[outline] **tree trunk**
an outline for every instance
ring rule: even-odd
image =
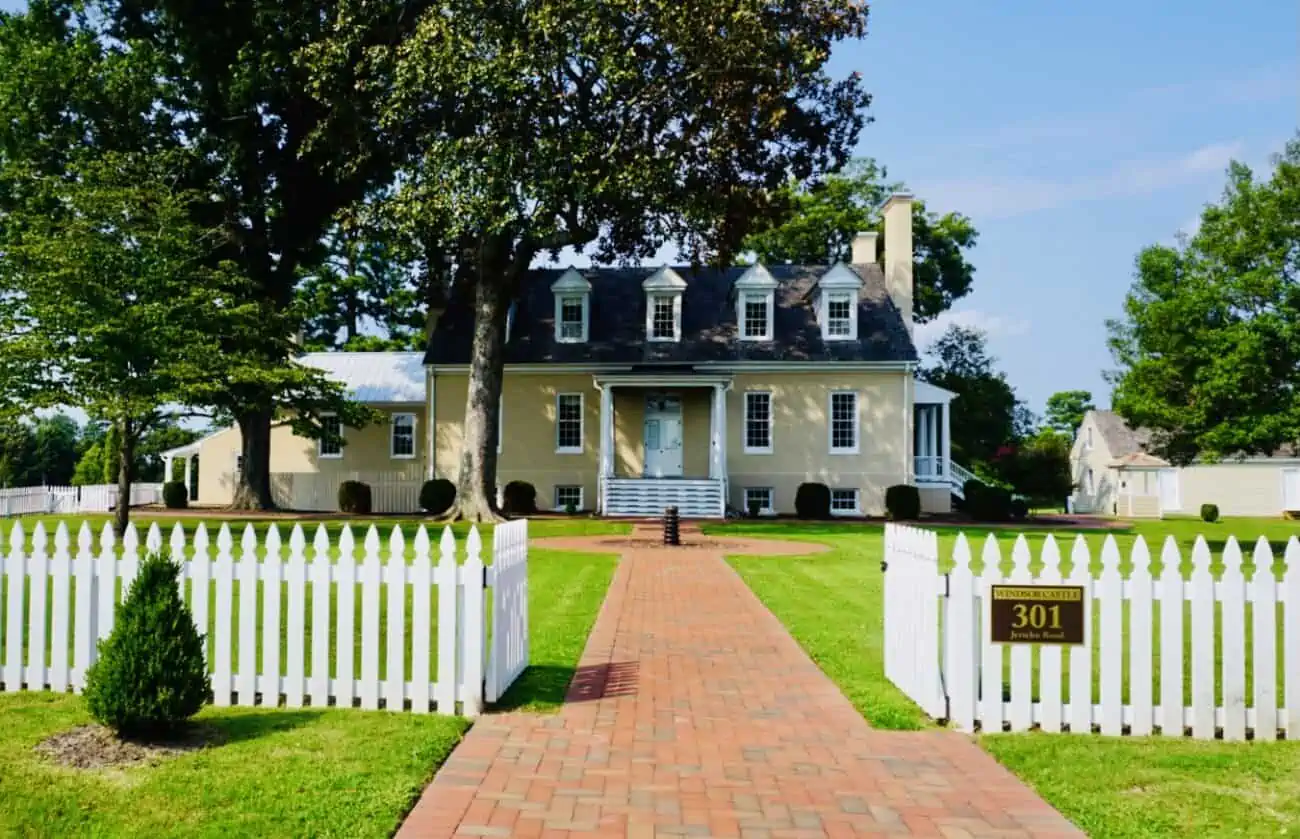
[[[136,442],[136,430],[129,421],[121,421],[116,469],[117,498],[115,511],[114,528],[119,537],[123,536],[128,525],[130,513],[130,493],[132,481],[131,473]]]
[[[272,414],[271,410],[253,409],[238,415],[237,420],[241,436],[242,467],[237,472],[231,508],[241,510],[275,510],[270,487],[270,445]]]
[[[503,354],[504,332],[511,283],[505,272],[485,271],[476,284],[474,306],[475,320],[465,416],[464,439],[459,466],[456,503],[451,513],[453,517],[479,522],[502,520],[496,502],[496,480],[500,397],[503,379]]]

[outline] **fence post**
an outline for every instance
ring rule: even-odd
[[[483,651],[484,602],[482,544],[477,527],[472,525],[466,541],[467,559],[461,571],[463,599],[463,614],[457,624],[460,628],[463,644],[461,652],[462,671],[462,708],[465,716],[475,716],[482,711],[483,699]]]

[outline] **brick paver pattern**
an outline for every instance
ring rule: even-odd
[[[398,833],[399,838],[467,836],[564,837],[596,836],[843,837],[858,836],[1035,837],[1084,835],[965,736],[947,731],[891,732],[873,730],[714,549],[630,548],[624,553],[563,708],[558,715],[507,714],[481,717],[430,785]]]

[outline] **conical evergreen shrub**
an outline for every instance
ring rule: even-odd
[[[210,693],[210,682],[203,656],[202,640],[194,625],[192,615],[179,594],[177,579],[180,568],[164,553],[148,555],[141,563],[137,578],[117,612],[113,633],[99,645],[98,658],[88,672],[84,695],[92,717],[126,737],[152,737],[170,733],[199,711]]]

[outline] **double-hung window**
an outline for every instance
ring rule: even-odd
[[[754,454],[768,454],[773,452],[773,428],[772,393],[764,391],[750,391],[745,393],[744,452]]]
[[[748,512],[757,509],[759,515],[774,515],[773,491],[771,487],[746,487],[745,492],[745,511]]]
[[[831,454],[856,454],[859,450],[859,430],[857,393],[852,391],[835,391],[830,394],[829,415],[829,449]]]
[[[322,429],[322,435],[318,442],[318,457],[326,459],[337,459],[342,457],[342,428],[341,421],[337,414],[322,414],[320,418]]]
[[[556,485],[554,489],[555,510],[561,512],[565,511],[571,507],[576,511],[583,509],[583,500],[582,485]]]
[[[756,293],[751,292],[743,294],[741,310],[742,321],[741,338],[747,340],[770,340],[772,336],[771,324],[772,320],[772,313],[771,309],[772,295],[768,293]]]
[[[559,301],[560,319],[559,341],[564,342],[580,342],[585,340],[586,324],[585,304],[586,300],[585,296],[580,295],[562,296]]]
[[[679,297],[675,295],[662,295],[655,295],[650,298],[651,312],[651,340],[677,340],[677,309]]]
[[[831,511],[833,515],[860,515],[861,511],[859,500],[859,489],[833,489],[831,493]]]
[[[394,413],[391,418],[390,435],[390,457],[394,459],[410,459],[415,457],[416,449],[416,416],[412,413]]]
[[[847,292],[830,292],[826,301],[826,337],[833,339],[846,339],[853,337],[853,319],[854,311],[852,294]]]
[[[556,396],[556,453],[567,454],[583,453],[583,396],[579,393],[561,393]]]

